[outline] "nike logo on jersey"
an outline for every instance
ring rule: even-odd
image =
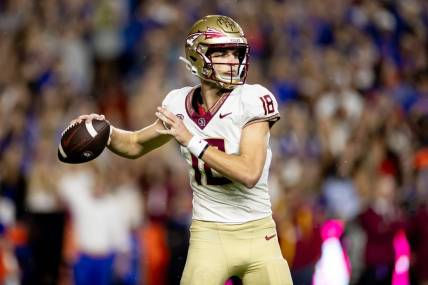
[[[268,241],[276,236],[276,234],[272,234],[274,235],[268,236],[266,234],[265,239],[267,241]]]
[[[221,114],[220,113],[219,118],[222,119],[227,116],[231,114],[233,112],[230,112],[225,114]]]

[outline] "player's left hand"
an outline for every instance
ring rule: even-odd
[[[181,119],[171,112],[162,107],[157,108],[156,116],[164,123],[165,129],[161,130],[157,130],[158,133],[163,134],[170,135],[174,137],[177,141],[179,143],[184,146],[187,146],[189,142],[192,137],[192,135],[188,130]]]

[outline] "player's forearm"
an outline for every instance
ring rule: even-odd
[[[255,163],[254,159],[255,160],[263,160],[264,162],[265,157],[258,157],[256,158],[247,156],[239,155],[235,155],[227,154],[213,147],[209,147],[205,152],[202,157],[203,161],[208,164],[212,168],[223,175],[229,178],[244,185],[249,188],[253,188],[259,180],[261,176],[263,167],[257,167],[257,165],[264,165],[261,163]]]
[[[163,128],[162,122],[157,121],[156,122],[140,130],[132,132],[114,128],[111,137],[111,141],[109,147],[110,150],[119,155],[127,158],[134,159],[139,157],[161,146],[170,141],[172,137],[168,135],[159,134],[157,130]]]
[[[120,156],[132,159],[137,158],[141,156],[143,152],[143,147],[139,144],[138,144],[136,132],[128,131],[112,127],[113,129],[111,136],[111,140],[108,148],[113,152]]]

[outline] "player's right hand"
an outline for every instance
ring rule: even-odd
[[[192,137],[192,135],[188,130],[184,124],[182,119],[179,118],[174,114],[163,107],[158,107],[157,109],[156,116],[161,120],[165,127],[165,129],[161,130],[157,130],[158,133],[166,135],[170,135],[174,137],[177,141],[179,143],[184,146],[187,146]]]
[[[92,113],[93,114],[89,114],[81,115],[70,122],[70,126],[71,125],[78,123],[79,123],[84,120],[88,120],[91,121],[95,119],[98,120],[106,120],[104,115],[103,115]]]

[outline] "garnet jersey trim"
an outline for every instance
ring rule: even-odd
[[[185,102],[186,111],[189,117],[198,127],[202,130],[206,127],[211,120],[216,114],[221,107],[230,95],[230,92],[224,93],[218,100],[206,113],[202,115],[195,111],[192,105],[193,98],[195,93],[195,90],[201,86],[196,86],[195,88],[191,88],[193,89],[187,94]]]
[[[273,115],[268,117],[258,118],[254,118],[254,119],[247,122],[243,127],[243,128],[247,126],[258,122],[269,121],[269,127],[272,127],[274,123],[280,119],[280,115],[281,114],[277,113]]]

